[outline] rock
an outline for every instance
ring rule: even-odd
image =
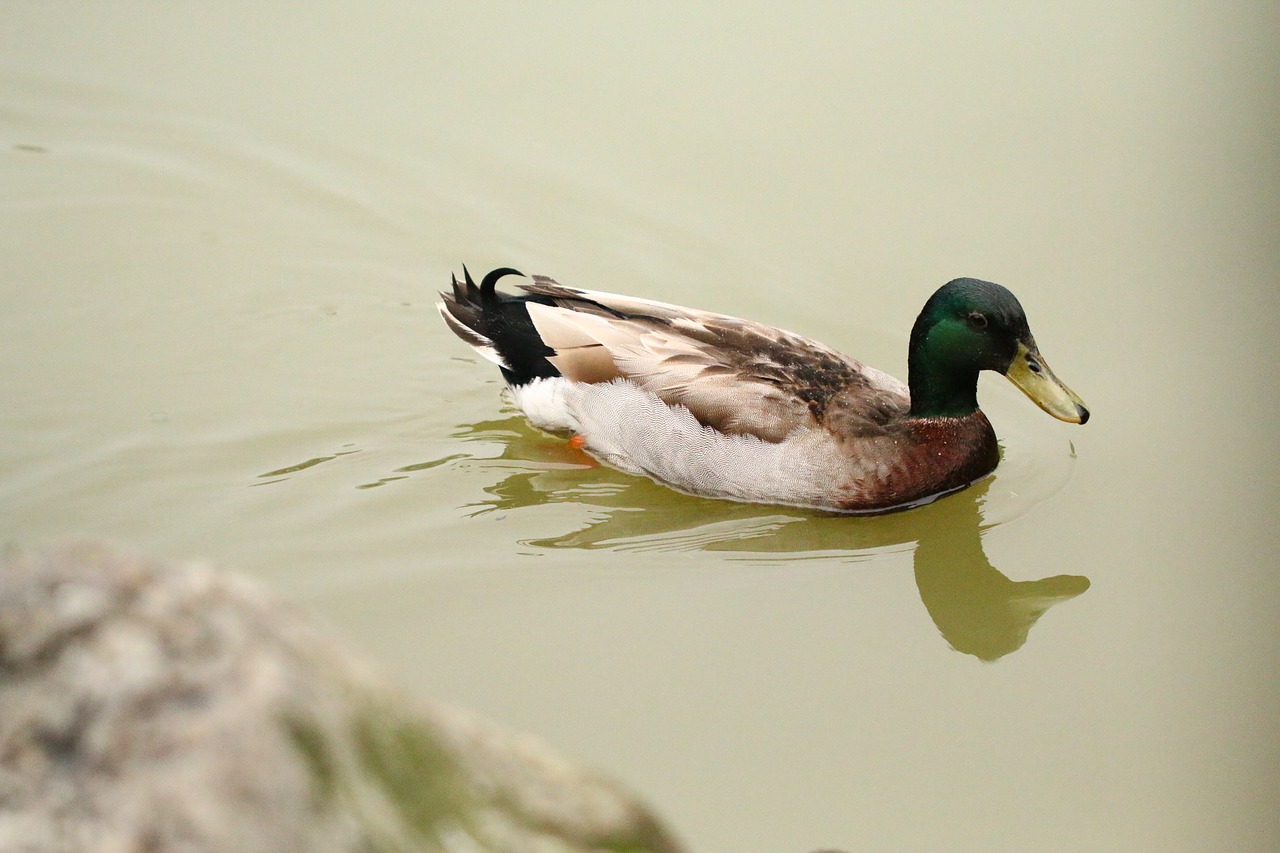
[[[562,853],[596,851],[675,853],[683,849],[656,817],[618,786],[570,763],[544,744],[441,703],[410,702],[250,581],[203,565],[166,566],[99,545],[77,545],[42,553],[9,550],[0,559],[0,851],[139,851],[439,851],[443,853]]]

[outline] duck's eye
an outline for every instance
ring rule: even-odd
[[[975,329],[982,329],[986,328],[988,324],[987,316],[977,311],[966,314],[966,321]]]

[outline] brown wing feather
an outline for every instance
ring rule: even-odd
[[[552,301],[552,306],[529,302],[530,316],[545,344],[557,352],[551,360],[568,379],[584,382],[608,381],[621,375],[669,403],[683,405],[702,423],[726,433],[751,434],[775,443],[798,429],[826,428],[839,435],[877,435],[909,408],[905,385],[821,344],[783,330],[734,317],[630,297],[568,288],[542,276],[522,288]]]

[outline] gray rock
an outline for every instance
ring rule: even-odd
[[[575,766],[542,743],[443,704],[409,701],[248,580],[201,565],[166,566],[99,545],[77,545],[42,553],[11,550],[0,557],[0,851],[132,853],[136,851],[440,851],[444,853],[562,853],[592,851],[675,853],[683,848],[648,810],[614,784]]]

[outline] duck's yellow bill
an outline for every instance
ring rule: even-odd
[[[1020,341],[1017,352],[1004,375],[1044,411],[1063,421],[1082,424],[1088,420],[1090,413],[1081,400],[1073,391],[1057,379],[1033,343],[1030,347]]]

